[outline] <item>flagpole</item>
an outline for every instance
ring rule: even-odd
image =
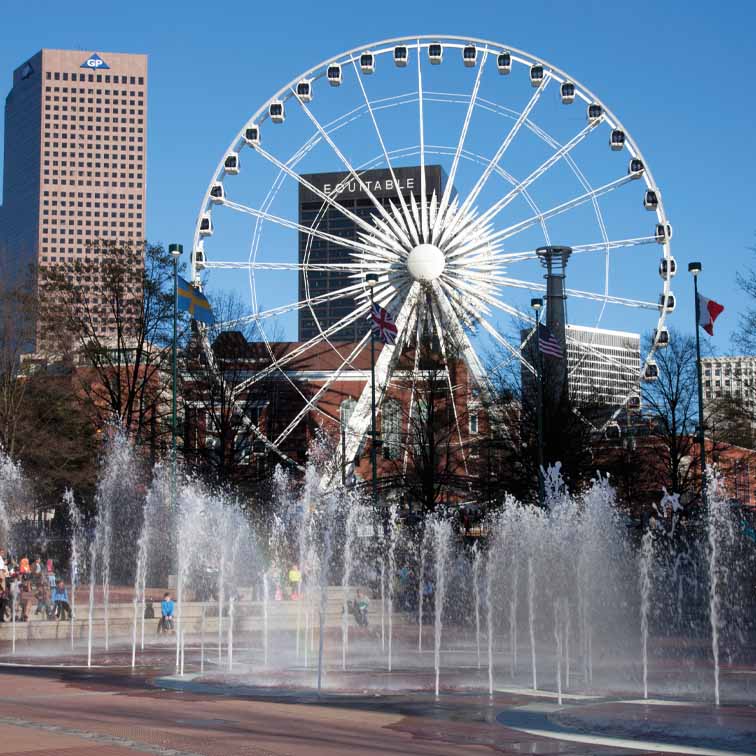
[[[687,267],[693,277],[694,289],[695,315],[696,349],[697,380],[698,386],[698,413],[699,417],[698,430],[698,436],[700,451],[701,483],[701,494],[702,502],[705,508],[707,504],[706,499],[706,462],[703,397],[702,371],[700,345],[700,309],[697,282],[697,278],[702,270],[701,262],[690,262]]]
[[[371,316],[371,336],[370,340],[371,346],[371,439],[372,437],[371,450],[372,482],[372,498],[373,506],[376,510],[378,505],[377,470],[377,446],[376,423],[376,405],[375,382],[375,337],[374,330],[372,326],[372,319],[374,303],[374,288],[378,281],[378,275],[374,273],[370,273],[366,275],[366,283],[370,290]]]
[[[544,460],[543,445],[543,383],[542,356],[540,346],[540,314],[544,301],[540,298],[535,298],[531,300],[531,307],[536,311],[536,369],[537,391],[537,443],[538,465],[538,493],[540,506],[544,506],[545,496],[543,473]]]
[[[176,492],[177,430],[177,342],[178,280],[178,260],[183,251],[183,245],[174,243],[169,245],[169,251],[173,259],[173,319],[172,342],[172,428],[171,465],[172,505],[175,506]]]

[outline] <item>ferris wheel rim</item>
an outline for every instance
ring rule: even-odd
[[[549,76],[559,82],[569,81],[575,84],[575,95],[587,103],[592,102],[601,104],[604,114],[604,120],[610,128],[619,128],[624,131],[626,140],[625,145],[629,154],[642,160],[644,167],[643,179],[648,189],[658,189],[651,170],[636,142],[613,111],[589,89],[576,79],[543,58],[509,46],[483,39],[451,35],[414,35],[387,39],[356,47],[322,61],[294,79],[269,98],[247,121],[224,153],[207,189],[195,228],[193,250],[199,248],[201,219],[210,207],[210,190],[213,184],[223,179],[223,165],[226,154],[244,145],[243,136],[246,128],[251,125],[259,125],[267,119],[266,112],[273,101],[279,98],[285,101],[295,96],[293,89],[299,81],[306,79],[315,80],[326,74],[316,75],[333,63],[356,65],[357,57],[369,49],[376,56],[389,54],[392,48],[384,46],[402,44],[412,49],[416,49],[418,54],[432,42],[439,42],[451,48],[461,48],[468,44],[481,45],[484,54],[506,51],[510,53],[513,61],[525,65],[539,64],[548,68]],[[667,218],[663,202],[660,195],[655,213],[659,223],[667,224]],[[660,307],[657,328],[662,328],[668,312],[665,307]],[[665,277],[662,284],[665,301],[671,287],[671,277]],[[667,259],[671,258],[670,244],[668,238],[662,246],[662,256]],[[653,345],[641,367],[641,375],[656,349]],[[192,276],[194,280],[198,274],[192,253]],[[262,228],[263,220],[258,216],[255,229]],[[254,288],[252,272],[249,268],[250,282]],[[333,347],[330,341],[319,328],[327,343]],[[608,246],[609,240],[604,231],[604,241]],[[268,338],[263,334],[263,339],[269,348]],[[307,305],[312,312],[312,305],[309,300]],[[537,127],[536,123],[527,119],[530,124]],[[608,299],[604,296],[604,306]],[[607,245],[607,263],[609,249]]]
[[[638,157],[645,163],[644,178],[649,188],[657,187],[652,171],[645,157],[630,133],[611,108],[607,107],[603,100],[579,80],[542,57],[534,55],[515,47],[485,39],[455,35],[411,35],[403,37],[389,38],[355,47],[325,59],[291,80],[264,102],[261,106],[244,124],[224,152],[214,172],[203,199],[195,226],[193,250],[200,240],[199,225],[201,217],[210,203],[210,188],[222,173],[224,159],[228,152],[243,142],[243,135],[246,128],[266,120],[265,113],[271,102],[282,97],[288,99],[293,95],[292,90],[298,82],[309,77],[314,73],[333,63],[351,62],[364,51],[371,50],[374,55],[388,54],[390,49],[379,49],[384,46],[402,43],[420,49],[422,42],[450,40],[453,47],[460,48],[466,44],[482,44],[494,50],[514,53],[513,60],[526,65],[540,64],[548,67],[551,75],[559,82],[570,81],[576,85],[576,96],[587,102],[596,102],[602,106],[609,127],[622,129],[626,137],[626,145],[632,157]],[[669,223],[660,197],[656,212],[659,223]],[[665,246],[665,256],[669,256],[667,250],[668,242]],[[195,274],[193,261],[191,274]]]

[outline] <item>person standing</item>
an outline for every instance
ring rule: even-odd
[[[297,564],[293,564],[289,571],[288,576],[291,600],[295,600],[299,599],[300,593],[300,588],[302,577],[301,572]]]
[[[0,548],[0,589],[5,590],[5,582],[8,572],[5,560],[5,549]]]

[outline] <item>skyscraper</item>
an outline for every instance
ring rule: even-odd
[[[13,71],[13,87],[6,99],[3,186],[3,204],[0,210],[0,274],[8,280],[20,280],[31,265],[44,267],[78,262],[95,263],[97,252],[90,244],[97,239],[124,244],[139,244],[145,236],[147,85],[147,56],[141,55],[54,50],[43,49]]]
[[[354,222],[300,184],[299,193],[299,220],[301,225],[318,229],[349,240],[356,240],[358,231]],[[369,220],[377,210],[358,182],[349,173],[318,173],[303,176],[308,182],[336,200],[339,204],[359,217]],[[388,169],[365,171],[360,178],[377,200],[387,207],[390,201],[399,207],[399,190],[407,199],[412,192],[418,200],[421,183],[420,167],[394,168],[394,178]],[[307,341],[336,323],[355,309],[354,295],[349,294],[298,310],[298,337],[300,341]],[[352,262],[351,251],[339,245],[299,232],[299,263],[321,264]],[[312,298],[340,290],[355,282],[350,272],[308,271],[306,276],[301,273],[299,281],[299,301]],[[426,195],[430,199],[434,192],[439,200],[444,189],[446,177],[441,165],[425,166],[426,176]],[[367,332],[367,320],[359,320],[342,328],[330,337],[337,340],[357,341]]]

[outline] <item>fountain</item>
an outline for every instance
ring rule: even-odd
[[[443,624],[443,612],[446,595],[446,571],[451,535],[451,528],[448,521],[438,520],[433,523],[433,546],[435,562],[434,611],[435,615],[434,628],[434,659],[435,681],[435,693],[438,698],[441,658],[441,644]]]
[[[387,606],[388,622],[388,672],[392,671],[393,617],[394,605],[394,590],[397,571],[396,566],[397,519],[398,517],[398,504],[395,500],[389,507],[388,530],[389,543],[388,546],[388,602]]]
[[[473,548],[473,582],[474,602],[475,624],[477,668],[480,670],[481,666],[480,631],[480,551],[476,542]]]
[[[78,585],[82,545],[82,527],[81,514],[75,500],[73,492],[69,488],[64,495],[64,504],[69,517],[70,529],[70,556],[71,610],[70,637],[71,649],[75,649],[76,589]]]
[[[524,505],[511,497],[483,525],[484,536],[471,547],[443,514],[412,528],[398,504],[379,514],[354,491],[324,488],[322,467],[313,460],[302,481],[277,471],[271,508],[257,523],[234,497],[179,472],[174,495],[169,470],[158,466],[148,481],[127,442],[114,433],[104,458],[96,498],[99,508],[89,543],[72,491],[62,499],[70,520],[71,591],[74,608],[82,570],[89,571],[89,607],[65,632],[66,658],[77,660],[76,635],[87,633],[86,665],[93,667],[97,644],[109,644],[101,663],[167,666],[166,654],[178,675],[195,670],[218,681],[231,671],[235,681],[306,686],[320,690],[429,685],[437,696],[446,688],[480,686],[491,698],[503,683],[563,700],[567,694],[622,691],[652,700],[654,695],[712,696],[715,702],[726,703],[742,689],[724,669],[745,658],[753,629],[747,577],[756,560],[749,539],[716,475],[709,480],[707,517],[699,521],[681,509],[678,498],[665,494],[643,538],[621,513],[609,480],[599,477],[581,495],[569,495],[555,465],[545,476],[545,508]],[[144,629],[149,592],[172,586],[176,595],[176,638],[154,638]],[[358,625],[350,609],[351,591],[367,591],[371,608],[368,627]],[[22,476],[5,458],[0,464],[9,477],[0,482],[0,503],[5,508]],[[8,650],[18,654],[26,642],[18,628],[7,627]],[[285,585],[288,567],[297,564],[302,582]],[[433,654],[423,654],[423,631],[433,632]],[[10,522],[0,515],[0,526],[9,532]],[[206,655],[206,643],[218,648]]]

